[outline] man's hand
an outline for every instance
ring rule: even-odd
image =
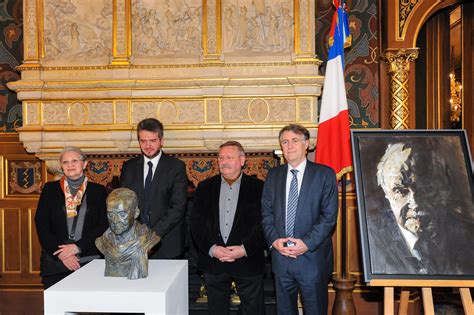
[[[225,262],[232,262],[245,256],[246,254],[245,250],[241,247],[243,246],[229,246],[225,248],[229,249],[231,252],[230,259],[222,260],[220,261]]]
[[[212,253],[212,256],[221,261],[223,261],[230,262],[235,260],[232,257],[233,254],[231,250],[226,247],[220,246],[215,246]]]
[[[213,257],[217,258],[218,259],[222,262],[232,262],[245,256],[246,254],[245,250],[240,246],[236,245],[238,246],[230,246],[226,247],[220,246],[216,246],[213,250]]]
[[[297,258],[296,257],[303,254],[308,251],[308,248],[304,242],[300,239],[293,238],[289,238],[290,241],[294,243],[294,246],[290,247],[287,247],[289,254],[290,252],[290,257],[296,256],[293,258]]]
[[[297,258],[297,256],[304,254],[308,249],[308,248],[301,239],[289,238],[282,238],[275,240],[272,245],[276,250],[278,250],[281,255],[293,258]],[[294,245],[289,247],[285,247],[284,244],[288,242],[289,241],[290,241],[294,243]]]
[[[63,260],[73,256],[75,257],[75,255],[79,253],[79,248],[74,244],[66,244],[64,245],[58,245],[59,249],[52,254],[54,255],[58,255],[59,260]]]
[[[79,269],[80,267],[79,260],[80,259],[75,256],[69,256],[69,257],[62,259],[61,260],[65,267],[71,271],[74,271]]]
[[[296,256],[292,253],[289,250],[290,247],[285,247],[284,244],[290,239],[288,238],[282,238],[275,240],[272,245],[272,247],[276,249],[281,255],[289,257],[296,258]]]

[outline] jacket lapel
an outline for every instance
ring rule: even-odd
[[[216,229],[218,235],[220,235],[220,239],[223,241],[222,237],[220,234],[219,210],[219,201],[221,182],[221,176],[216,176],[212,183],[210,194],[210,196],[217,196],[213,198],[212,197],[210,198],[211,202],[210,212],[209,215],[212,216],[212,220],[214,221],[212,226]]]
[[[136,189],[135,191],[137,195],[139,202],[140,203],[140,201],[144,200],[144,158],[142,155],[138,160],[136,165],[135,174],[136,181],[135,185]],[[140,204],[140,208],[141,210],[144,204]]]
[[[238,225],[239,223],[240,218],[245,209],[243,209],[243,205],[245,204],[244,199],[244,198],[252,196],[252,192],[248,191],[247,188],[248,188],[246,184],[247,179],[245,174],[242,174],[242,177],[239,192],[237,203],[236,212],[234,217],[232,229],[230,235],[234,229],[234,227]],[[229,238],[230,240],[230,236],[229,234]]]
[[[298,225],[297,223],[299,220],[304,214],[304,207],[306,203],[307,199],[311,192],[310,186],[311,184],[311,179],[314,177],[309,174],[312,172],[310,163],[311,162],[307,161],[301,186],[298,197],[298,203],[295,222],[295,230]]]
[[[159,184],[162,179],[164,176],[163,175],[166,169],[167,162],[167,158],[165,154],[163,152],[162,155],[159,161],[156,169],[153,175],[152,183],[152,187],[159,187]]]
[[[279,191],[277,191],[277,195],[279,198],[278,205],[279,203],[279,210],[280,208],[282,213],[281,213],[283,220],[283,224],[285,224],[286,218],[286,203],[287,199],[286,192],[287,177],[288,169],[288,164],[286,164],[281,170],[280,174],[278,174],[278,183],[277,188],[278,186]]]
[[[60,219],[61,220],[57,222],[63,222],[65,235],[68,235],[67,220],[66,211],[65,200],[65,196],[63,192],[60,184],[58,184],[57,196],[55,199],[58,206],[52,208],[55,209],[60,209],[60,213],[58,214]]]

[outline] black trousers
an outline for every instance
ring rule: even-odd
[[[263,275],[240,277],[233,277],[226,273],[215,275],[204,273],[208,303],[209,315],[225,315],[230,313],[230,293],[232,280],[236,282],[237,291],[241,301],[240,307],[243,315],[265,315],[263,280]]]

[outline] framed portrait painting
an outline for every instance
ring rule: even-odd
[[[376,279],[474,280],[474,218],[472,161],[465,130],[440,130],[374,131],[352,130],[352,141],[364,275],[366,283]]]

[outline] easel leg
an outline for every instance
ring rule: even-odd
[[[384,287],[384,315],[394,315],[394,287]]]
[[[427,315],[434,315],[434,307],[432,295],[432,289],[429,287],[423,287],[422,290],[423,304],[424,310],[424,314]]]
[[[408,309],[409,297],[410,293],[409,289],[403,288],[402,287],[400,297],[399,310],[398,314],[401,315],[407,315],[408,313]]]
[[[465,315],[474,315],[474,307],[472,299],[469,288],[459,288],[459,290],[463,306]]]

